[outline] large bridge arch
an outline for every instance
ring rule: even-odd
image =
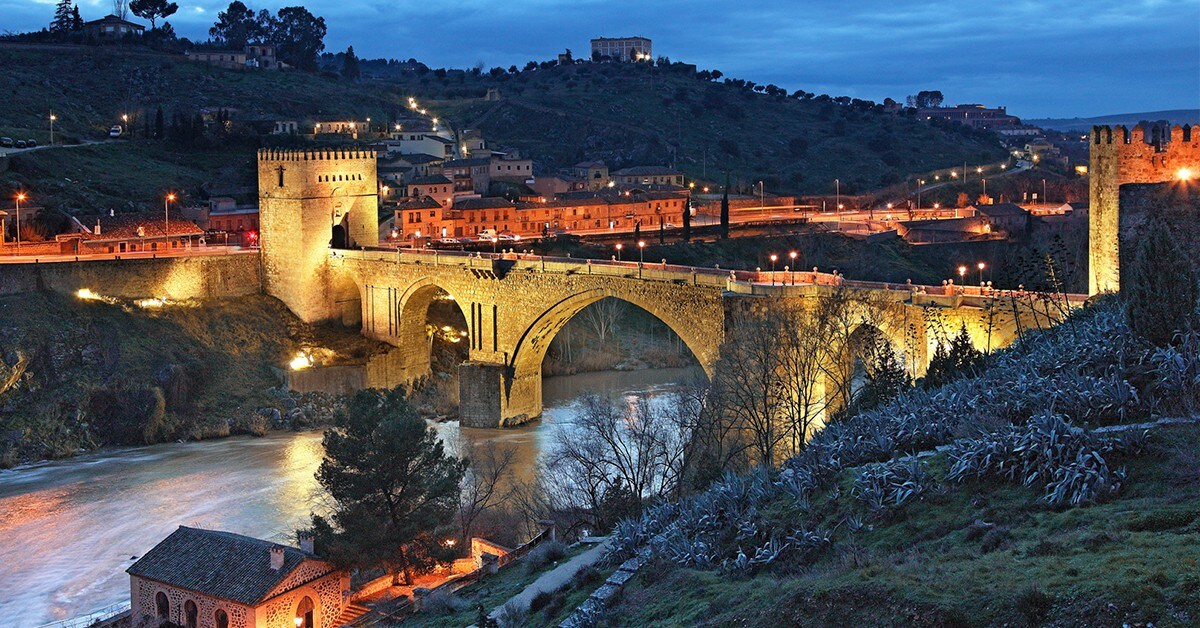
[[[605,298],[614,298],[642,309],[663,323],[677,335],[703,368],[707,377],[712,377],[716,359],[716,349],[721,337],[724,323],[723,319],[711,321],[711,328],[700,328],[681,318],[668,302],[647,300],[629,292],[612,287],[595,288],[572,294],[553,303],[541,311],[525,328],[507,365],[505,388],[506,404],[505,415],[509,417],[532,417],[540,414],[542,407],[542,364],[551,342],[566,325],[587,307]]]
[[[472,332],[469,320],[463,311],[460,303],[448,283],[436,281],[433,277],[420,277],[400,291],[394,302],[388,304],[391,309],[389,313],[391,334],[390,343],[400,348],[404,379],[411,381],[429,375],[431,370],[431,348],[427,326],[429,311],[435,301],[448,301],[454,303],[463,319],[468,333]]]

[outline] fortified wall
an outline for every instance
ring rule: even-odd
[[[359,295],[348,293],[354,287],[337,285],[329,267],[329,248],[350,249],[378,245],[378,199],[376,157],[374,151],[354,149],[321,149],[303,150],[263,149],[258,152],[258,179],[260,206],[260,237],[262,250],[263,286],[265,292],[280,299],[301,319],[307,322],[335,319],[354,325],[359,319]]]
[[[1099,126],[1093,127],[1091,134],[1090,159],[1089,258],[1089,294],[1118,291],[1120,284],[1120,186],[1130,183],[1158,183],[1177,180],[1186,185],[1188,178],[1200,178],[1200,140],[1197,125],[1173,126],[1168,137],[1149,143],[1141,126],[1135,128]]]
[[[71,262],[5,264],[0,267],[0,294],[6,295],[26,292],[45,291],[72,294],[82,289],[88,289],[102,295],[128,299],[158,297],[179,300],[195,298],[219,298],[251,295],[260,293],[259,256],[255,253],[225,255],[101,260]]]

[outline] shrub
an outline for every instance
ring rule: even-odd
[[[573,589],[580,590],[595,584],[603,580],[601,572],[595,567],[591,565],[587,565],[576,571],[571,578],[570,585]]]
[[[529,552],[525,559],[527,571],[531,573],[539,571],[546,566],[564,557],[566,553],[566,545],[560,541],[554,540],[543,542]]]
[[[919,460],[914,457],[907,460],[869,465],[859,472],[854,482],[853,491],[854,496],[876,514],[883,514],[892,509],[901,507],[910,500],[916,499],[936,486],[935,480],[927,473]]]
[[[1157,346],[1165,346],[1171,343],[1177,332],[1184,332],[1195,327],[1196,321],[1197,287],[1196,277],[1191,262],[1183,253],[1163,220],[1157,217],[1150,220],[1139,242],[1128,279],[1122,287],[1122,295],[1127,301],[1130,327],[1138,334]]]
[[[525,626],[528,617],[528,613],[513,602],[509,602],[502,607],[496,619],[500,628],[517,628]]]
[[[1030,586],[1017,594],[1014,599],[1014,606],[1023,619],[1031,625],[1040,625],[1045,620],[1053,605],[1054,599],[1040,589],[1034,586]]]
[[[458,611],[465,607],[466,603],[450,591],[439,589],[435,589],[422,599],[422,612],[434,615],[444,615],[453,613]]]
[[[529,611],[531,613],[536,613],[548,605],[556,595],[556,592],[548,591],[541,591],[534,596],[530,602]]]

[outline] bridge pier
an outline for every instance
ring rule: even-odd
[[[515,378],[509,377],[510,367],[503,364],[479,361],[469,361],[458,366],[459,384],[459,412],[461,424],[468,427],[491,428],[515,426],[536,418],[541,415],[541,384],[540,373],[533,377]]]

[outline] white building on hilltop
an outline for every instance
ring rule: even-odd
[[[622,38],[597,38],[591,40],[592,60],[599,60],[605,57],[615,61],[648,61],[653,60],[652,43],[649,38],[635,36]]]

